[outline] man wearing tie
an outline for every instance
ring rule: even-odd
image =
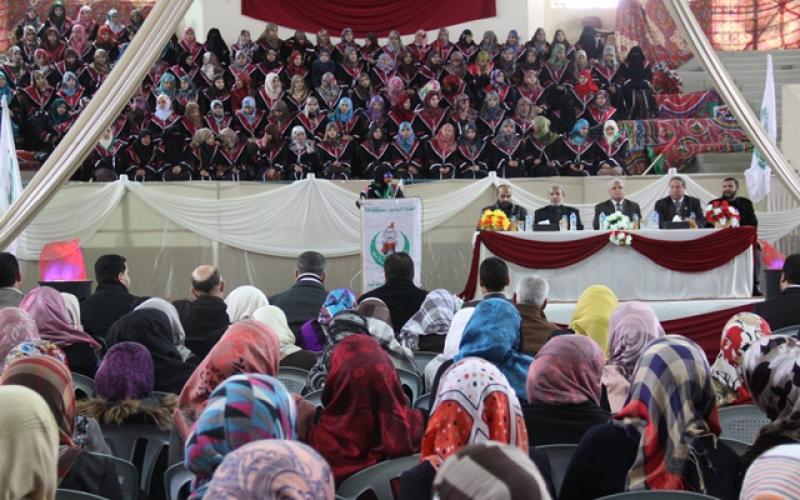
[[[609,189],[610,199],[595,206],[595,213],[593,221],[593,227],[595,230],[600,229],[599,224],[599,219],[601,212],[607,216],[619,211],[633,220],[636,215],[641,221],[641,211],[639,205],[635,202],[625,199],[624,189],[625,185],[622,179],[616,178],[609,182]]]
[[[566,217],[567,223],[567,227],[569,230],[569,223],[570,215],[574,213],[576,217],[576,229],[580,230],[584,229],[580,219],[580,213],[576,208],[563,205],[563,202],[566,197],[566,194],[562,186],[557,185],[552,185],[549,192],[550,201],[550,205],[534,211],[534,225],[546,221],[552,224],[558,225],[562,217]]]
[[[705,227],[705,220],[700,200],[685,194],[686,186],[684,179],[678,176],[670,178],[669,185],[669,196],[657,201],[654,208],[659,215],[659,224],[661,228],[665,227],[666,223],[672,221],[677,215],[681,221],[689,221],[693,213],[697,227]]]

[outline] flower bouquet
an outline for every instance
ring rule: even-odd
[[[713,224],[715,228],[735,227],[739,227],[739,223],[741,217],[737,209],[729,204],[726,200],[716,200],[706,206],[704,210],[705,220]]]
[[[630,218],[620,212],[616,212],[606,217],[603,229],[612,231],[609,237],[609,241],[613,244],[620,246],[630,246],[633,238],[629,232],[632,228],[632,224]]]
[[[479,229],[485,231],[508,231],[511,225],[511,222],[505,213],[500,209],[492,210],[486,209],[481,216],[479,222]]]

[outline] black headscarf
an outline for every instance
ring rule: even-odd
[[[335,73],[336,67],[331,53],[325,49],[323,49],[312,64],[311,69],[311,75],[313,88],[318,88],[320,85],[322,76],[326,73]],[[321,63],[319,56],[323,52],[327,52],[329,56],[329,59],[327,63]]]
[[[634,46],[629,51],[626,59],[626,63],[628,71],[628,77],[634,82],[642,80],[646,78],[645,64],[646,66],[645,57],[642,50],[639,46]]]
[[[152,133],[147,129],[141,131],[138,135],[138,137],[133,146],[134,150],[138,156],[141,161],[148,161],[152,156],[155,146],[152,136]],[[150,137],[151,141],[148,146],[142,145],[142,138],[145,136]]]
[[[205,49],[214,53],[217,57],[221,65],[226,66],[229,64],[230,58],[230,52],[227,45],[222,37],[219,29],[215,28],[211,28],[208,32],[204,46]]]
[[[588,59],[601,60],[604,45],[597,36],[597,32],[595,28],[591,26],[584,27],[579,39],[578,43],[581,49],[585,51]]]

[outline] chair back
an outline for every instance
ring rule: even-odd
[[[719,438],[720,442],[724,443],[728,446],[740,457],[744,455],[750,449],[750,445],[741,441],[733,439],[727,438]]]
[[[796,336],[796,337],[800,335],[800,325],[791,325],[779,329],[774,331],[772,331],[772,335],[783,335]]]
[[[719,409],[719,418],[721,429],[720,437],[732,439],[740,441],[748,445],[752,445],[755,441],[762,427],[770,422],[769,418],[766,415],[761,409],[754,405],[739,405],[724,407]]]
[[[428,363],[439,354],[435,352],[425,351],[418,351],[414,353],[414,357],[417,368],[417,372],[420,374],[424,374],[424,370]]]
[[[630,491],[602,497],[596,500],[610,500],[623,499],[632,500],[640,498],[646,498],[646,500],[689,500],[693,499],[697,500],[701,499],[714,500],[716,497],[693,492],[685,491],[655,490],[648,490],[644,491]]]
[[[536,451],[541,451],[546,455],[550,465],[551,475],[551,479],[557,496],[560,495],[561,488],[565,475],[573,454],[578,444],[553,444],[534,447]]]
[[[186,469],[184,463],[178,463],[168,468],[164,477],[164,484],[167,496],[167,500],[180,500],[186,497],[181,496],[182,488],[188,488],[193,477],[192,473]]]
[[[134,464],[127,460],[114,456],[96,453],[91,453],[92,455],[101,457],[113,463],[116,471],[119,482],[123,500],[137,500],[139,497],[139,474]]]
[[[432,403],[432,393],[427,393],[418,397],[414,403],[413,407],[420,410],[429,411]]]
[[[291,393],[301,394],[306,384],[308,376],[308,371],[295,367],[281,366],[276,377],[287,389]]]
[[[408,387],[411,393],[410,399],[411,403],[415,402],[422,390],[422,381],[419,375],[403,368],[398,368],[396,369],[401,385],[404,387]]]
[[[161,430],[153,425],[124,424],[120,426],[103,424],[101,428],[114,456],[133,463],[139,471],[140,479],[140,487],[142,491],[149,492],[152,478],[158,459],[161,453],[169,448],[169,433]]]
[[[73,372],[71,374],[76,397],[76,399],[86,399],[96,397],[96,392],[94,380],[84,375]]]
[[[384,461],[361,471],[346,479],[337,490],[336,495],[347,500],[355,500],[367,491],[372,491],[377,500],[395,500],[391,485],[391,481],[418,464],[420,460],[420,454]]]
[[[313,391],[305,395],[304,398],[316,406],[323,406],[321,399],[324,389],[318,389],[320,390]]]
[[[57,489],[56,491],[55,500],[105,500],[104,497],[92,494],[74,490],[64,489]]]

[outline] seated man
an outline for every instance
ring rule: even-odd
[[[326,260],[322,254],[312,251],[302,252],[297,259],[295,274],[295,282],[290,289],[270,297],[270,304],[280,308],[286,316],[290,328],[297,338],[301,327],[307,320],[317,318],[327,295],[324,284],[326,277]]]
[[[729,205],[737,209],[740,215],[740,226],[758,226],[758,220],[754,210],[752,201],[746,198],[738,196],[739,183],[738,180],[732,177],[727,177],[722,182],[722,197],[709,201],[709,204],[718,201],[727,201]],[[708,226],[713,228],[713,225]]]
[[[91,335],[104,338],[112,324],[127,313],[131,312],[140,299],[129,293],[130,283],[129,269],[125,258],[119,255],[110,254],[101,256],[95,263],[95,279],[98,284],[94,294],[85,299],[80,306],[82,323],[85,331]]]
[[[567,229],[570,229],[569,224],[570,215],[574,213],[576,217],[576,229],[583,230],[579,212],[576,208],[563,205],[566,195],[564,188],[558,185],[554,185],[550,187],[549,195],[551,204],[534,212],[534,225],[546,221],[551,224],[558,225],[563,217],[566,217],[567,223]]]
[[[367,298],[373,297],[381,299],[388,307],[395,333],[399,333],[402,327],[414,313],[418,311],[429,291],[417,287],[413,282],[415,273],[414,268],[414,262],[408,254],[403,252],[398,252],[387,257],[384,263],[385,285],[363,294],[359,299],[359,303]]]
[[[20,290],[21,282],[21,275],[18,261],[13,254],[3,251],[0,255],[0,308],[13,307],[18,307],[24,295]]]
[[[641,211],[639,205],[635,202],[625,199],[624,189],[625,185],[623,179],[617,178],[609,182],[609,191],[610,199],[595,206],[595,213],[593,221],[593,227],[595,230],[600,229],[599,224],[600,214],[610,215],[616,212],[620,212],[629,217],[632,222],[635,216],[641,221]]]
[[[514,300],[522,319],[520,329],[520,351],[535,355],[546,342],[554,331],[559,330],[558,326],[547,321],[544,312],[549,291],[549,285],[546,280],[536,275],[522,277],[517,286]]]
[[[481,262],[479,269],[479,285],[484,299],[493,298],[500,298],[508,300],[504,292],[505,288],[510,284],[510,275],[508,266],[505,261],[497,257],[488,257]],[[482,300],[474,300],[464,305],[464,307],[474,307]]]
[[[226,304],[223,297],[225,283],[220,274],[219,270],[210,265],[203,265],[196,268],[191,275],[191,286],[190,293],[194,297],[194,301],[178,300],[173,303],[178,311],[186,336],[185,346],[202,360],[225,332],[230,323]]]
[[[670,179],[669,184],[669,196],[657,201],[655,205],[655,210],[659,216],[659,227],[664,228],[667,222],[673,221],[676,217],[682,221],[690,221],[691,217],[694,216],[697,227],[705,227],[705,221],[702,206],[699,199],[686,195],[686,184],[684,179],[678,175]]]
[[[487,210],[500,210],[504,212],[509,219],[514,218],[523,223],[527,215],[527,210],[521,206],[513,204],[512,199],[512,186],[503,183],[502,185],[498,186],[496,191],[497,195],[497,200],[495,204],[485,207],[481,210],[481,214]]]
[[[761,303],[755,305],[753,312],[766,320],[769,324],[773,332],[781,328],[800,324],[800,254],[792,254],[785,259],[780,282],[781,288],[781,294],[770,298]]]

